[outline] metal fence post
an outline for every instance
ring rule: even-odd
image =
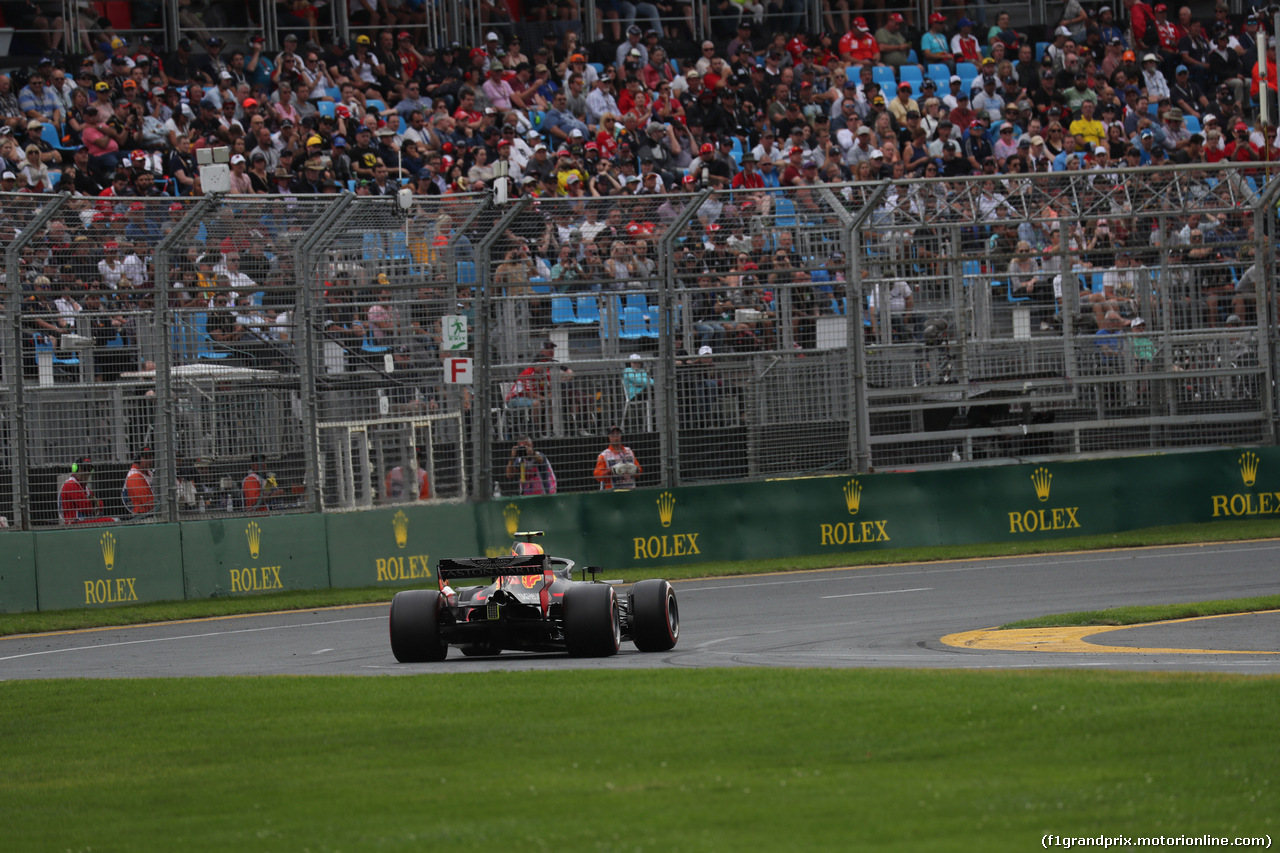
[[[473,472],[474,494],[481,500],[491,497],[494,490],[492,455],[492,434],[488,417],[492,387],[491,309],[493,304],[493,277],[492,249],[518,215],[523,212],[531,199],[527,197],[516,200],[504,211],[476,246],[476,280],[478,292],[474,298],[476,309],[476,339],[474,347],[473,394],[473,456],[475,468]]]
[[[321,494],[323,487],[320,466],[318,413],[317,362],[322,360],[323,354],[315,335],[315,321],[316,307],[314,299],[316,289],[312,286],[315,268],[314,251],[322,236],[336,229],[337,223],[346,216],[357,198],[351,193],[342,193],[334,203],[310,228],[294,247],[294,271],[297,290],[296,301],[301,317],[294,325],[303,338],[298,347],[305,356],[299,359],[305,432],[303,445],[306,477],[311,482],[307,492],[307,511],[320,511],[322,504]]]
[[[13,377],[14,409],[11,418],[14,466],[12,483],[14,510],[13,526],[20,529],[30,529],[30,498],[28,490],[28,460],[22,336],[23,332],[21,304],[22,296],[20,254],[71,197],[69,193],[61,193],[44,208],[16,235],[8,247],[5,260],[7,290],[6,305],[12,325],[12,350],[10,357],[14,372]]]
[[[667,228],[660,241],[661,248],[659,273],[660,289],[658,294],[661,316],[668,324],[668,333],[660,337],[658,355],[663,368],[661,380],[654,389],[660,421],[658,430],[660,454],[663,461],[662,485],[667,488],[679,485],[679,422],[676,397],[676,364],[677,306],[675,264],[676,247],[679,235],[703,204],[712,194],[712,190],[706,188],[696,196],[687,197],[687,206]]]
[[[157,499],[157,516],[173,523],[178,520],[178,503],[174,488],[176,481],[176,440],[172,375],[173,359],[171,330],[176,319],[168,298],[171,268],[170,253],[221,201],[219,196],[207,196],[200,199],[156,246],[152,254],[155,297],[153,323],[162,333],[164,343],[158,348],[155,372],[155,387],[157,399],[155,433],[155,470],[153,478],[153,491]]]
[[[863,332],[864,324],[862,274],[862,228],[889,188],[882,184],[876,187],[861,209],[849,217],[841,205],[835,206],[847,224],[845,244],[847,270],[844,295],[847,314],[846,332],[847,358],[851,390],[850,401],[848,446],[854,469],[857,473],[865,473],[872,467],[869,441],[870,425],[867,390],[866,342]]]
[[[1280,236],[1277,214],[1277,205],[1280,201],[1280,179],[1273,178],[1266,186],[1254,205],[1255,241],[1254,261],[1258,272],[1255,276],[1255,319],[1261,332],[1258,355],[1264,370],[1262,386],[1267,410],[1271,415],[1269,442],[1275,444],[1280,437],[1280,410],[1275,387],[1280,369],[1280,347],[1277,340],[1276,319],[1273,315],[1276,290],[1280,285],[1277,281],[1279,271],[1274,241]]]

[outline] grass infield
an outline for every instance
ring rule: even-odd
[[[1274,835],[1280,827],[1280,758],[1271,727],[1280,690],[1277,678],[1083,671],[996,672],[855,670],[665,670],[437,674],[388,678],[187,679],[0,682],[0,741],[5,747],[0,783],[5,850],[288,851],[556,850],[561,851],[769,851],[773,850],[1022,851],[1040,848],[1042,836]]]
[[[1247,613],[1280,609],[1280,595],[1265,596],[1167,605],[1135,606],[1113,608],[1100,611],[1087,611],[1053,615],[1018,621],[1000,627],[1007,629],[1054,627],[1110,626],[1131,625],[1161,621],[1230,614]]]
[[[1159,527],[1119,533],[1023,542],[891,549],[736,562],[710,562],[662,568],[656,572],[671,580],[819,569],[1053,553],[1071,551],[1276,538],[1280,536],[1280,523],[1270,519]],[[108,608],[0,614],[0,636],[253,613],[388,601],[396,590],[385,586],[351,589],[300,590],[270,594],[142,604]],[[626,575],[606,569],[606,578]]]

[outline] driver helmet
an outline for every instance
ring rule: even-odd
[[[517,542],[512,547],[511,556],[519,556],[542,555],[545,553],[541,545],[529,542]]]

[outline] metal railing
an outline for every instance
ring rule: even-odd
[[[0,446],[0,516],[24,530],[87,521],[151,521],[254,512],[342,511],[417,499],[448,500],[545,491],[516,448],[526,436],[554,467],[558,491],[596,489],[594,469],[608,426],[620,425],[643,467],[642,486],[1191,449],[1275,443],[1277,187],[1257,169],[1222,166],[800,187],[789,190],[526,199],[502,205],[477,195],[389,198],[262,196],[109,200],[23,193],[0,198],[6,288],[0,331],[0,401],[9,413]],[[102,504],[76,508],[58,499],[75,461],[95,466],[92,487]],[[153,453],[150,498],[129,493],[124,479],[146,447]],[[472,384],[454,384],[452,358],[470,358]],[[468,331],[459,349],[447,348],[458,326]]]

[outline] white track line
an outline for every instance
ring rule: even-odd
[[[355,622],[383,620],[384,616],[378,616],[285,625],[240,629],[170,637],[151,638],[55,649],[51,649],[1,657],[0,662],[36,656],[79,651],[90,651],[130,645],[223,636],[232,634],[249,633]]]
[[[834,599],[852,597],[914,592],[931,590],[934,588],[913,588],[907,589],[845,594],[822,596],[823,599]]]

